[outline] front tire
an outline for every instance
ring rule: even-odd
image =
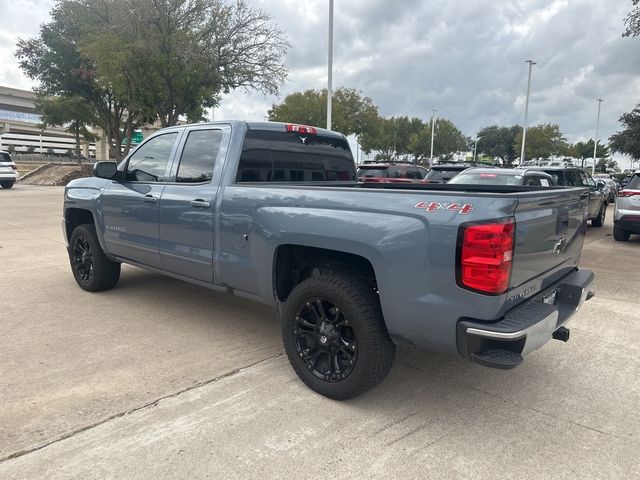
[[[372,388],[382,381],[391,368],[395,352],[395,346],[391,340],[385,327],[377,295],[373,288],[358,277],[333,272],[310,277],[304,280],[294,288],[284,304],[280,317],[284,347],[293,369],[308,387],[324,396],[338,400],[353,398]]]
[[[0,186],[5,189],[9,189],[13,187],[14,183],[14,181],[2,181],[4,182],[0,182]]]
[[[114,287],[119,280],[121,268],[120,263],[109,260],[105,255],[99,243],[94,224],[84,224],[76,227],[73,231],[70,239],[68,252],[72,271],[76,281],[81,288],[87,291],[94,292],[106,290]]]
[[[614,225],[613,234],[614,240],[624,242],[628,241],[630,237],[630,232],[619,227],[615,226]]]
[[[601,227],[604,225],[606,216],[607,204],[608,203],[604,202],[599,212],[598,217],[592,220],[592,226],[595,227]]]

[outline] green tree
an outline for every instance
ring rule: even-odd
[[[468,149],[470,141],[451,121],[444,118],[436,118],[435,123],[434,134],[433,155],[441,160],[446,160],[451,158],[453,153]],[[432,119],[419,130],[419,131],[412,135],[410,145],[410,150],[416,162],[423,162],[430,156],[431,150]]]
[[[609,158],[599,158],[596,163],[595,168],[596,171],[602,173],[614,172],[619,171],[619,167],[616,161]]]
[[[609,139],[609,148],[614,152],[629,155],[635,161],[640,160],[640,103],[631,112],[625,113],[619,118],[619,122],[624,126],[622,130],[613,134]]]
[[[582,159],[582,168],[584,168],[584,161],[589,158],[593,158],[594,146],[594,140],[590,139],[589,141],[585,142],[580,141],[574,144],[571,148],[571,155],[577,158]],[[609,147],[598,142],[596,153],[596,158],[604,159],[610,156]]]
[[[640,0],[632,0],[633,7],[631,11],[627,16],[624,21],[625,27],[625,31],[622,36],[629,37],[634,37],[640,35]]]
[[[112,89],[98,84],[95,79],[95,66],[91,60],[80,53],[79,46],[83,38],[82,32],[71,13],[83,5],[78,1],[62,0],[55,5],[51,12],[51,22],[41,25],[39,35],[35,38],[19,40],[16,53],[21,68],[28,77],[39,82],[36,93],[43,96],[77,97],[83,99],[94,111],[97,125],[104,131],[111,158],[120,159],[123,124],[128,123],[137,126],[143,119],[134,108],[127,108],[125,104],[119,100]]]
[[[347,135],[354,135],[359,136],[375,128],[378,120],[378,110],[371,99],[355,89],[340,87],[334,93],[332,103],[332,129]],[[268,113],[270,121],[290,122],[322,127],[326,126],[327,89],[322,90],[307,90],[303,92],[297,92],[286,96],[281,104],[273,104]]]
[[[411,118],[404,116],[402,117],[392,117],[388,118],[378,117],[369,130],[359,137],[359,141],[362,148],[365,153],[369,153],[374,150],[378,152],[377,158],[381,160],[396,160],[400,158],[406,158],[410,156],[415,156],[411,148],[411,140],[414,134],[418,133],[425,126],[421,119],[415,117]]]
[[[175,125],[182,115],[193,121],[202,120],[206,108],[217,105],[220,95],[240,87],[266,94],[276,94],[285,78],[287,71],[281,60],[289,47],[281,31],[271,23],[269,15],[263,11],[249,8],[245,0],[134,0],[127,2],[116,0],[81,0],[87,6],[78,15],[84,19],[88,11],[97,21],[85,23],[81,52],[93,60],[96,66],[97,80],[100,84],[111,86],[117,95],[138,110],[154,112],[163,127]]]
[[[521,132],[522,127],[517,125],[510,127],[502,127],[495,125],[482,128],[478,134],[477,151],[478,155],[486,155],[492,158],[500,158],[505,167],[511,167],[514,161],[519,155],[519,148],[516,148],[515,140],[517,135]]]
[[[40,127],[44,130],[49,126],[67,126],[67,131],[74,135],[76,145],[75,148],[75,154],[80,164],[81,160],[81,137],[87,141],[92,141],[96,140],[96,136],[87,127],[96,125],[98,121],[94,111],[88,103],[82,98],[77,96],[69,97],[46,97],[39,94],[36,98],[36,108],[42,115],[42,120]]]
[[[554,155],[563,155],[567,153],[570,147],[560,129],[559,125],[555,124],[541,124],[527,128],[525,151],[525,159],[542,158],[548,158]],[[516,134],[513,146],[516,151],[520,151],[522,140],[522,130]]]

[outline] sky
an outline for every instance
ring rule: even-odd
[[[534,59],[528,124],[558,123],[569,142],[585,140],[595,135],[598,97],[603,99],[599,138],[607,138],[620,128],[618,118],[640,101],[640,38],[622,38],[623,20],[632,7],[632,0],[370,0],[335,0],[333,86],[355,88],[371,98],[384,116],[416,116],[426,120],[435,108],[438,115],[453,121],[466,135],[473,137],[482,127],[494,124],[507,126],[523,123],[528,66],[525,60]],[[282,30],[291,46],[284,60],[290,72],[279,96],[264,96],[239,89],[225,96],[214,114],[216,119],[263,120],[272,104],[280,102],[288,94],[296,91],[325,88],[327,82],[328,0],[247,0],[250,5],[265,10]],[[37,35],[40,23],[47,22],[53,2],[48,0],[0,0],[0,85],[29,89],[36,85],[21,73],[14,56],[16,40]],[[624,167],[626,159],[617,158]]]

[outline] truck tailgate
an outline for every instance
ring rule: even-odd
[[[576,268],[578,264],[586,230],[586,211],[588,199],[588,190],[576,188],[550,191],[542,193],[520,195],[518,204],[515,211],[516,230],[513,263],[510,287],[507,298],[507,311],[539,292]]]

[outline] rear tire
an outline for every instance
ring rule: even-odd
[[[395,353],[395,346],[391,340],[385,327],[377,295],[373,288],[358,277],[335,272],[309,277],[295,287],[283,305],[280,317],[284,347],[293,369],[304,383],[314,391],[332,399],[343,400],[358,396],[380,383],[388,373],[392,365]]]
[[[110,260],[106,257],[99,243],[94,224],[84,224],[76,227],[73,231],[70,239],[68,252],[72,271],[75,279],[79,286],[86,291],[95,292],[110,289],[116,285],[120,276],[121,264]]]
[[[614,240],[624,242],[628,241],[630,237],[630,232],[619,227],[615,226],[614,225],[613,234]]]
[[[14,183],[14,181],[2,181],[4,182],[0,182],[0,185],[5,189],[9,189],[13,187]]]
[[[604,225],[606,217],[607,204],[608,203],[604,202],[596,218],[592,220],[592,226],[595,227],[601,227]]]

